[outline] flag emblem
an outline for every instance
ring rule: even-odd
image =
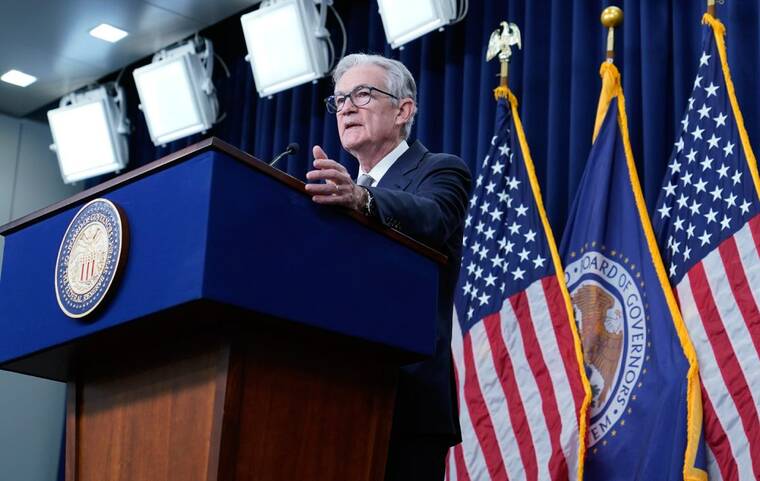
[[[645,318],[647,314],[643,300],[644,295],[636,281],[637,277],[636,267],[621,254],[613,250],[606,255],[602,252],[592,250],[584,252],[581,257],[566,267],[566,278],[583,347],[585,369],[592,391],[588,445],[592,447],[607,435],[624,414],[640,379],[646,355],[647,332]],[[616,254],[624,259],[615,260]]]

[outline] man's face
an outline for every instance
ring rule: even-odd
[[[347,99],[341,111],[337,112],[337,124],[342,145],[348,151],[357,156],[385,144],[393,146],[399,141],[400,124],[399,107],[394,105],[393,98],[373,90],[371,99],[367,105],[356,107],[351,100]],[[367,86],[374,87],[387,91],[385,70],[380,67],[373,65],[358,65],[345,72],[335,86],[335,95],[346,95],[353,91],[357,86]]]

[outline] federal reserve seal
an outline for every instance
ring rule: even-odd
[[[641,373],[646,354],[647,336],[645,304],[632,266],[622,264],[597,251],[587,251],[577,260],[567,266],[565,272],[583,349],[584,361],[593,396],[590,408],[589,445],[593,446],[609,432],[625,412]]]
[[[55,278],[55,290],[58,303],[63,312],[71,318],[82,318],[93,312],[103,301],[117,276],[126,253],[127,225],[119,209],[107,199],[95,199],[82,207],[68,226],[60,246],[56,263]]]

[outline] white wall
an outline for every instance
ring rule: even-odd
[[[53,481],[57,479],[65,413],[65,384],[7,372],[0,370],[0,479],[31,481]],[[81,185],[66,186],[62,183],[55,156],[48,148],[52,141],[48,125],[0,115],[0,225],[23,216],[81,191]],[[0,236],[0,268],[2,263],[3,238]]]

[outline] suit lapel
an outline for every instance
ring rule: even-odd
[[[378,187],[402,190],[406,190],[413,178],[413,173],[418,167],[423,157],[429,151],[418,139],[397,159],[378,183]]]

